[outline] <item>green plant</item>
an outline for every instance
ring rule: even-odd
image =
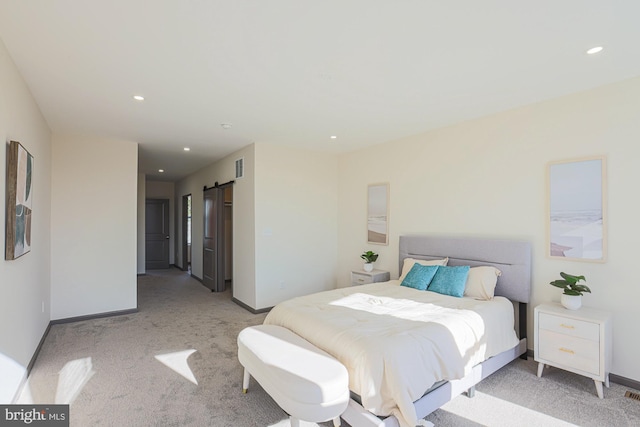
[[[580,296],[585,292],[591,293],[589,287],[583,284],[579,284],[580,281],[586,281],[585,276],[576,276],[568,274],[561,272],[560,274],[563,279],[561,280],[555,280],[549,283],[556,287],[563,289],[563,294],[567,295]]]
[[[372,263],[376,261],[379,255],[371,251],[365,251],[360,257],[366,261],[366,263]]]

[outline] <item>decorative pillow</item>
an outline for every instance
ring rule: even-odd
[[[470,267],[465,289],[464,296],[471,297],[480,300],[489,300],[493,298],[497,279],[501,274],[500,270],[491,266]]]
[[[464,295],[465,287],[470,268],[470,266],[440,266],[437,271],[427,290],[450,296],[461,297]]]
[[[418,260],[411,258],[405,258],[403,264],[402,273],[399,279],[402,282],[406,276],[412,268],[415,263],[422,265],[446,265],[448,261],[448,258],[432,260]]]
[[[420,290],[426,290],[436,273],[439,267],[438,265],[423,265],[415,263],[401,283],[401,286],[409,287]]]

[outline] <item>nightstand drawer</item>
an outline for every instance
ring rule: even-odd
[[[373,283],[389,281],[390,279],[390,273],[387,271],[375,269],[369,272],[363,271],[359,271],[355,270],[351,272],[351,286],[369,284]]]
[[[542,376],[545,365],[553,366],[592,378],[595,382],[597,394],[600,399],[604,398],[603,385],[608,387],[610,369],[612,357],[612,317],[611,313],[588,307],[582,307],[577,310],[569,310],[556,303],[538,305],[534,310],[534,357],[538,364],[537,377]]]
[[[596,347],[600,336],[599,324],[586,321],[568,318],[546,313],[539,313],[539,328],[545,330],[553,331],[562,334],[594,341],[596,342]]]
[[[600,345],[598,340],[583,339],[548,330],[542,329],[539,332],[539,360],[552,361],[558,365],[563,365],[595,375],[601,375],[600,370],[600,362],[599,357]]]
[[[373,279],[374,281],[373,275],[369,274],[362,274],[354,272],[352,272],[351,275],[351,279],[352,285],[358,285],[374,283]]]

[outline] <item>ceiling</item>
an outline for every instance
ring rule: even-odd
[[[640,3],[636,0],[541,0],[534,2],[478,0],[320,0],[108,0],[0,0],[0,36],[30,89],[52,131],[79,133],[139,142],[139,169],[151,179],[176,180],[256,141],[333,152],[349,151],[640,75]],[[586,55],[586,49],[600,45],[605,49],[597,55]],[[136,93],[145,97],[144,102],[132,99]]]

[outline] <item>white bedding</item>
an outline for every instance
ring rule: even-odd
[[[379,416],[395,415],[402,426],[416,426],[418,419],[413,405],[436,381],[462,378],[473,366],[516,345],[518,341],[514,329],[513,304],[505,298],[497,297],[490,301],[480,301],[469,298],[458,298],[399,286],[399,280],[328,291],[292,299],[279,304],[270,311],[264,323],[286,327],[336,358],[348,368],[350,389],[360,396],[365,409]]]

